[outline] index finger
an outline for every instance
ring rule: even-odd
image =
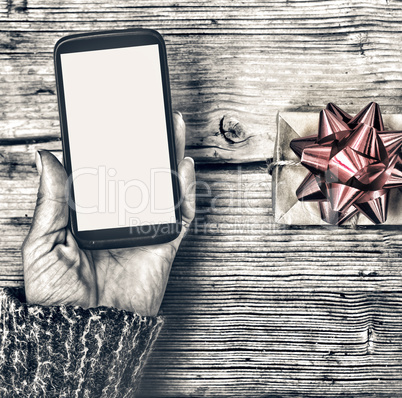
[[[179,164],[182,159],[184,158],[185,148],[185,141],[186,137],[185,136],[185,124],[183,119],[181,113],[177,112],[174,112],[173,116],[174,130],[175,142],[177,162]]]

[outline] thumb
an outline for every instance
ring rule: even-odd
[[[24,243],[25,250],[34,249],[37,256],[50,252],[56,244],[64,242],[66,231],[65,229],[68,223],[68,193],[67,176],[63,167],[53,154],[47,151],[36,152],[36,162],[40,178],[40,183],[38,191],[36,206],[30,231]]]

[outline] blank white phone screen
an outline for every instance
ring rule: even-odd
[[[172,223],[176,222],[168,145],[166,122],[158,44],[61,54],[61,64],[72,169],[70,180],[74,188],[78,230],[82,231]]]

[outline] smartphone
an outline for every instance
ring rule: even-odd
[[[179,235],[181,228],[180,197],[175,148],[166,48],[162,37],[157,31],[146,29],[132,29],[128,30],[96,32],[67,36],[57,42],[54,51],[55,70],[64,162],[69,186],[70,228],[80,247],[88,249],[105,249],[154,244],[170,241]]]

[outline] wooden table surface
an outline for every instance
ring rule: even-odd
[[[187,124],[187,154],[196,158],[198,186],[198,216],[175,261],[163,305],[166,323],[145,374],[141,389],[142,397],[402,397],[402,234],[399,228],[369,227],[283,227],[272,220],[271,179],[266,170],[266,160],[272,157],[278,111],[317,112],[331,100],[353,114],[373,99],[381,105],[382,113],[402,113],[402,2],[393,0],[300,0],[234,1],[230,0],[186,1],[12,0],[0,0],[0,285],[20,287],[23,283],[20,247],[32,219],[38,181],[33,157],[36,149],[61,150],[52,58],[53,45],[60,37],[75,32],[115,28],[146,27],[160,30],[167,44],[174,108],[181,111]]]

